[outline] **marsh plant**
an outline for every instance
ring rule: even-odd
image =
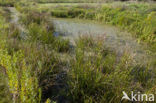
[[[98,5],[94,6],[84,5],[79,6],[77,5],[69,6],[65,6],[61,5],[56,8],[52,9],[54,10],[49,10],[51,11],[51,15],[55,17],[68,18],[78,18],[85,19],[94,20],[102,22],[106,24],[109,24],[117,26],[124,30],[126,30],[132,33],[134,37],[138,38],[138,42],[144,41],[148,43],[151,47],[151,50],[155,51],[156,38],[155,34],[156,28],[155,29],[156,21],[155,22],[156,15],[155,8],[155,4],[146,4],[139,3],[141,4],[130,3],[132,4],[118,3],[115,4],[111,3],[113,4],[103,5]]]
[[[75,45],[70,46],[70,40],[64,38],[60,36],[55,36],[53,24],[49,20],[50,14],[44,12],[32,9],[33,7],[28,10],[25,6],[31,6],[24,4],[20,7],[20,3],[17,7],[21,14],[20,21],[16,24],[21,23],[28,32],[26,34],[28,38],[25,39],[21,38],[21,31],[17,25],[8,23],[11,19],[10,15],[1,15],[4,14],[11,14],[6,10],[0,8],[0,73],[0,102],[9,103],[47,103],[65,101],[68,103],[105,103],[110,102],[115,103],[121,102],[122,95],[122,91],[126,91],[128,94],[131,91],[140,91],[143,93],[156,93],[155,85],[156,81],[155,76],[156,71],[150,68],[150,64],[138,64],[128,52],[125,52],[120,56],[114,51],[104,45],[105,41],[101,39],[87,35],[78,37],[75,41]],[[130,5],[125,8],[103,7],[100,9],[96,9],[87,7],[87,9],[76,7],[72,7],[72,9],[67,8],[61,11],[59,8],[50,11],[53,16],[60,17],[58,16],[74,18],[76,17],[100,21],[106,22],[104,23],[115,25],[133,32],[136,37],[147,42],[153,46],[155,42],[155,13],[152,8],[145,10],[150,7],[142,5]],[[136,10],[131,11],[132,8],[140,8]],[[140,11],[147,12],[146,15]],[[126,103],[128,101],[122,101]]]
[[[68,83],[69,87],[69,93],[68,95],[71,101],[74,102],[97,103],[96,102],[100,103],[107,102],[119,102],[121,101],[122,93],[123,90],[127,91],[134,90],[136,91],[140,89],[146,92],[146,87],[147,85],[151,87],[152,86],[149,82],[149,84],[145,83],[145,81],[151,81],[151,72],[147,69],[142,69],[145,68],[138,65],[132,63],[133,60],[127,53],[123,54],[123,56],[119,58],[117,56],[114,52],[105,47],[102,42],[93,39],[93,38],[84,36],[78,39],[75,51],[75,55],[73,59],[71,61],[71,68],[69,74],[69,79]],[[139,69],[138,73],[134,70],[136,70]],[[145,89],[141,89],[142,87]],[[133,74],[136,73],[138,74]]]

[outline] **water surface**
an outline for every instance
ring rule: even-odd
[[[91,35],[94,37],[98,37],[99,39],[103,39],[103,41],[106,47],[108,47],[113,50],[117,52],[120,56],[121,55],[125,52],[129,53],[134,60],[143,64],[148,62],[154,58],[152,56],[148,54],[149,50],[147,48],[145,44],[140,44],[136,41],[138,40],[134,38],[129,33],[121,31],[121,30],[115,27],[98,23],[93,21],[86,20],[72,19],[63,19],[53,18],[53,20],[52,20],[55,27],[55,31],[61,35],[70,38],[73,42],[73,40],[81,35]]]

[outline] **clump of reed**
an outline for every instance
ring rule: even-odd
[[[152,73],[149,69],[147,65],[147,67],[141,66],[137,64],[133,64],[133,60],[126,52],[122,57],[118,58],[115,53],[104,46],[102,41],[97,41],[95,38],[82,36],[78,40],[76,44],[75,54],[74,58],[70,61],[71,68],[68,75],[69,80],[68,81],[69,88],[68,93],[69,100],[71,100],[71,102],[78,102],[93,103],[97,102],[101,103],[106,102],[120,102],[122,97],[122,91],[125,91],[130,92],[131,90],[135,91],[139,91],[146,92],[152,88],[154,87],[154,83],[152,79]]]

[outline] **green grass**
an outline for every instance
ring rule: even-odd
[[[83,36],[78,39],[75,51],[75,55],[73,59],[71,61],[71,68],[69,72],[69,79],[68,83],[69,87],[69,97],[72,102],[80,103],[78,102],[87,103],[94,103],[117,102],[117,103],[121,101],[122,95],[122,91],[126,91],[128,92],[132,90],[135,91],[143,90],[143,92],[147,92],[154,84],[154,83],[151,78],[151,74],[152,74],[148,69],[148,67],[144,67],[140,66],[137,64],[132,64],[132,58],[126,53],[119,59],[115,53],[109,50],[109,48],[105,48],[102,42],[92,38],[93,37],[85,37]],[[140,89],[143,88],[145,89]]]
[[[38,80],[35,75],[37,75],[31,71],[32,69],[31,64],[27,64],[23,49],[21,50],[16,49],[18,44],[16,44],[16,41],[17,43],[16,39],[18,40],[19,39],[15,37],[17,36],[13,36],[13,37],[8,34],[11,30],[13,33],[15,29],[15,33],[18,33],[16,29],[12,28],[10,28],[8,23],[4,21],[6,20],[5,19],[2,15],[1,18],[4,18],[4,19],[1,19],[2,25],[6,25],[1,28],[2,30],[0,34],[0,45],[1,43],[0,50],[0,66],[4,68],[5,70],[6,75],[3,77],[8,79],[7,83],[9,88],[8,90],[10,91],[6,94],[6,99],[10,94],[11,96],[10,103],[12,99],[13,102],[18,102],[25,103],[32,102],[36,103],[41,100],[39,98],[39,96],[37,96],[41,93],[39,93]],[[10,45],[11,41],[13,43],[15,43],[14,45]],[[10,46],[14,46],[13,48]]]
[[[29,31],[29,37],[27,40],[23,40],[20,35],[21,35],[21,31],[15,26],[17,25],[7,23],[4,17],[1,17],[1,29],[4,31],[1,31],[0,38],[0,66],[4,68],[6,72],[6,77],[8,78],[9,92],[8,94],[12,95],[11,97],[13,102],[28,103],[37,103],[41,102],[41,98],[45,98],[40,94],[44,93],[45,89],[44,84],[48,83],[43,81],[50,80],[48,85],[46,86],[51,85],[51,84],[53,80],[52,76],[62,70],[60,70],[55,69],[59,67],[60,62],[55,55],[56,55],[56,52],[67,52],[69,47],[68,48],[69,43],[68,40],[64,40],[60,38],[57,38],[53,36],[53,30],[45,30],[46,24],[46,23],[42,18],[41,20],[43,23],[41,27],[36,21],[32,21],[28,22],[31,24],[25,26]],[[8,96],[10,95],[6,96],[6,101],[7,101],[9,97]],[[35,35],[36,33],[41,35]],[[3,99],[5,99],[3,95]]]
[[[129,3],[109,3],[106,5],[107,4],[95,5],[85,4],[71,5],[61,4],[56,6],[52,5],[47,6],[46,5],[45,10],[42,5],[41,6],[39,5],[41,8],[39,10],[44,12],[44,10],[48,11],[50,12],[52,16],[56,17],[65,18],[78,18],[85,19],[94,20],[108,24],[114,25],[120,27],[120,28],[129,32],[135,37],[138,38],[138,42],[144,41],[145,42],[149,43],[150,47],[151,45],[151,50],[154,51],[156,50],[156,35],[155,37],[156,31],[156,27],[155,29],[156,23],[156,19],[155,21],[156,15],[156,11],[155,4],[143,3],[136,3],[138,4],[133,3],[127,4]],[[54,8],[52,9],[48,9],[48,7],[50,8]]]
[[[14,3],[18,1],[16,0],[0,0],[0,6],[14,6]]]
[[[43,3],[103,3],[108,2],[121,1],[131,1],[129,0],[40,0],[36,2]],[[140,1],[144,1],[148,2],[148,0],[137,0]],[[154,1],[156,0],[152,0],[150,1]]]
[[[42,3],[90,3],[103,2],[107,2],[109,0],[40,0],[37,2]]]
[[[5,103],[11,102],[11,96],[9,91],[8,80],[7,82],[8,79],[6,77],[6,72],[5,68],[1,65],[0,66],[0,91],[1,89],[0,94],[0,102]],[[4,33],[4,29],[8,27],[8,25],[5,21],[5,19],[2,15],[6,13],[4,12],[3,8],[0,8],[0,13],[1,11],[0,17],[1,21],[0,19],[0,34]],[[0,47],[0,52],[2,52],[2,48],[4,47],[4,41],[2,35],[0,35],[1,40],[0,43],[1,44]],[[1,57],[2,56],[4,55],[0,53],[0,59]]]

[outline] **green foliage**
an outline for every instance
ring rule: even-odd
[[[71,18],[79,17],[79,16],[84,14],[86,12],[84,10],[73,8],[69,9],[71,8],[66,8],[59,10],[55,10],[51,11],[51,15],[58,17],[64,18],[68,18],[66,17]]]
[[[133,11],[118,9],[116,7],[116,9],[105,7],[103,8],[102,8],[100,12],[96,14],[98,15],[98,14],[100,15],[105,15],[100,17],[102,18],[100,18],[97,16],[97,20],[101,19],[101,21],[103,21],[109,24],[111,24],[119,26],[122,28],[127,30],[133,33],[133,35],[141,40],[148,41],[146,42],[154,44],[156,40],[156,37],[154,36],[155,30],[154,26],[156,22],[154,18],[153,19],[149,17],[151,14],[153,18],[156,15],[154,14],[156,13],[152,12],[148,14],[144,13],[146,14],[142,14],[138,13],[140,12],[139,10],[135,11]],[[148,19],[149,18],[151,19]]]
[[[30,40],[34,41],[38,41],[44,44],[49,44],[49,48],[50,47],[56,50],[56,51],[63,52],[67,52],[69,49],[69,40],[66,40],[58,37],[54,37],[53,32],[48,32],[45,27],[44,24],[42,25],[41,26],[33,23],[31,24],[30,24],[29,28],[29,32]]]
[[[38,92],[38,82],[36,78],[32,76],[35,74],[32,74],[31,70],[31,66],[26,64],[23,53],[21,51],[15,52],[11,55],[9,55],[7,49],[5,48],[6,43],[5,41],[3,42],[2,40],[0,50],[0,64],[5,70],[8,77],[8,80],[9,90],[13,96],[13,101],[16,102],[20,101],[22,103],[27,103],[32,102],[37,103],[38,97],[37,98]]]
[[[20,33],[16,25],[10,25],[10,28],[7,24],[4,18],[5,17],[0,16],[2,18],[0,21],[0,25],[4,25],[0,27],[1,31],[0,32],[0,68],[5,72],[1,72],[0,76],[3,73],[5,73],[2,79],[7,80],[6,83],[4,81],[0,80],[0,88],[2,92],[0,92],[1,98],[0,99],[2,103],[8,103],[12,101],[16,103],[20,102],[21,103],[39,103],[41,100],[41,92],[42,92],[39,86],[39,80],[38,73],[40,73],[39,70],[36,70],[37,66],[35,66],[37,63],[37,61],[35,57],[34,56],[34,55],[38,56],[36,54],[32,54],[37,52],[37,50],[33,51],[35,50],[33,48],[28,51],[27,47],[29,46],[31,49],[31,43],[21,42],[21,39],[19,39],[19,33]],[[40,57],[42,56],[38,54]]]
[[[53,35],[54,31],[53,25],[49,23],[48,18],[49,14],[30,9],[25,9],[26,3],[24,7],[19,8],[23,14],[21,20],[28,32],[26,41],[20,38],[20,31],[17,26],[13,24],[10,27],[3,16],[8,17],[5,15],[0,15],[0,77],[3,79],[0,79],[0,102],[31,103],[39,103],[43,102],[50,103],[54,101],[58,102],[57,98],[61,98],[62,94],[66,98],[68,98],[68,102],[81,103],[94,103],[121,102],[122,91],[130,92],[131,90],[136,91],[140,91],[143,93],[155,93],[156,89],[155,82],[156,84],[155,74],[156,70],[150,70],[150,66],[135,64],[131,57],[126,53],[120,57],[112,51],[105,47],[102,41],[90,36],[83,36],[78,38],[76,45],[73,51],[69,48],[69,40],[64,39],[61,37],[56,37]],[[64,10],[58,8],[51,11],[52,15],[58,17],[66,17],[75,18],[75,17],[102,21],[109,24],[116,25],[120,27],[134,32],[135,36],[150,43],[155,43],[155,11],[149,11],[147,10],[148,6],[142,5],[129,5],[127,8],[123,7],[105,7],[98,9],[87,7],[77,7],[67,8]],[[65,69],[68,78],[62,82],[67,82],[67,87],[65,87],[63,91],[59,91],[57,86],[64,85],[58,82],[61,77],[57,76]],[[59,92],[56,98],[55,93],[49,93],[55,91]],[[6,12],[0,9],[0,13],[4,14]],[[142,13],[144,10],[146,14]],[[149,9],[153,10],[153,8]]]
[[[53,10],[51,10],[51,15],[56,17],[71,18],[79,18],[95,20],[105,22],[103,23],[114,25],[119,27],[132,33],[133,35],[134,36],[138,38],[138,42],[143,41],[144,41],[150,44],[152,49],[154,46],[156,42],[156,35],[155,37],[156,29],[156,24],[155,17],[156,15],[154,7],[156,5],[145,4],[139,3],[141,4],[133,4],[135,3],[129,4],[124,4],[124,3],[117,6],[113,6],[118,4],[109,4],[100,8],[90,7],[90,8],[83,6],[61,6],[61,5],[56,8],[53,8]],[[65,7],[64,8],[64,9],[61,8]],[[155,50],[155,49],[152,50],[156,51]]]
[[[18,0],[0,0],[0,6],[14,6],[14,3]]]
[[[38,1],[36,2],[43,3],[102,3],[109,2],[122,1],[136,1],[134,0],[37,0]],[[139,1],[147,1],[148,3],[149,0],[138,0]],[[154,1],[156,0],[151,0],[149,1]],[[35,1],[37,1],[35,0],[33,0]]]
[[[49,15],[45,13],[41,13],[37,11],[33,10],[31,10],[25,13],[27,14],[23,15],[22,20],[22,22],[26,25],[28,25],[32,23],[33,22],[39,24],[44,23],[42,22],[47,22],[48,18]]]
[[[6,94],[6,98],[9,98],[9,94],[10,95],[12,95],[12,100],[10,96],[10,102],[11,100],[14,102],[29,103],[31,102],[38,103],[39,100],[38,95],[39,91],[38,93],[39,86],[38,88],[38,81],[34,73],[32,73],[31,69],[31,65],[27,64],[26,63],[25,57],[23,51],[19,50],[14,51],[14,48],[11,48],[11,45],[8,44],[8,41],[11,41],[11,39],[15,39],[19,40],[17,34],[19,33],[14,27],[8,28],[8,26],[3,26],[3,28],[0,34],[0,66],[2,67],[5,72],[5,76],[2,78],[6,78],[8,86],[6,85],[9,89],[7,90],[9,90],[8,94],[5,93],[3,94]],[[9,29],[13,30],[13,34],[8,35],[7,33],[9,33]],[[6,24],[8,23],[4,22],[2,23]],[[5,101],[4,99],[3,103]],[[3,36],[2,34],[3,32]]]
[[[28,39],[24,40],[19,36],[23,34],[21,34],[19,28],[15,25],[13,24],[8,27],[5,32],[6,35],[2,36],[5,41],[4,43],[0,43],[3,47],[2,51],[3,50],[7,52],[5,53],[1,53],[0,57],[1,61],[0,64],[6,68],[10,68],[8,69],[7,73],[10,77],[8,78],[9,86],[9,90],[13,96],[12,99],[14,102],[29,103],[38,103],[44,101],[44,99],[48,99],[41,95],[45,93],[46,93],[47,89],[54,85],[54,81],[53,81],[55,73],[61,72],[58,69],[60,61],[54,56],[57,52],[67,52],[69,49],[69,40],[62,39],[61,37],[54,37],[53,32],[53,28],[52,24],[51,27],[46,20],[40,16],[40,17],[37,18],[33,17],[31,18],[33,19],[28,22],[23,22],[28,31],[28,35],[27,33]],[[10,63],[10,67],[6,67],[9,66]],[[28,18],[28,16],[25,17]],[[13,32],[8,32],[11,31]],[[42,98],[43,100],[40,99]]]
[[[105,48],[102,42],[100,41],[94,40],[93,38],[89,37],[90,38],[84,37],[80,37],[77,42],[77,44],[75,52],[76,52],[75,56],[71,61],[71,68],[68,75],[69,79],[68,83],[69,87],[69,92],[68,96],[72,102],[80,103],[78,102],[85,103],[95,103],[116,102],[120,102],[122,97],[122,91],[125,91],[130,92],[131,90],[135,91],[139,91],[142,87],[146,87],[146,89],[142,90],[146,93],[147,85],[151,87],[151,72],[145,67],[140,67],[134,64],[132,64],[132,59],[127,55],[129,54],[124,54],[121,58],[117,57],[114,53]],[[139,83],[142,85],[138,86],[138,84]]]
[[[0,94],[0,102],[3,103],[11,103],[12,101],[11,100],[11,96],[9,92],[9,89],[7,83],[7,78],[5,76],[4,71],[2,71],[4,68],[0,67],[1,71],[0,75],[0,91],[1,89]]]
[[[37,94],[36,94],[38,90],[38,85],[37,80],[33,77],[32,76],[31,71],[31,67],[27,66],[24,60],[22,60],[23,58],[23,54],[20,52],[15,53],[13,56],[8,55],[8,54],[3,48],[3,52],[2,50],[0,51],[1,57],[0,65],[4,67],[8,76],[9,82],[9,89],[10,91],[13,95],[13,100],[17,102],[18,101],[22,102],[23,103],[27,103],[32,102],[37,103],[36,99],[34,98],[37,98]],[[19,98],[18,96],[19,94]]]
[[[90,3],[94,2],[103,1],[101,0],[40,0],[37,2],[42,3],[70,3],[68,2],[73,3],[82,3],[89,2]],[[102,0],[104,1],[106,1],[106,0]]]
[[[24,12],[24,14],[21,20],[26,26],[27,27],[29,32],[28,36],[30,40],[35,42],[39,42],[45,45],[46,43],[48,46],[48,47],[52,48],[57,51],[60,52],[67,52],[69,49],[69,40],[60,38],[61,37],[56,37],[53,35],[54,31],[54,26],[53,28],[52,22],[51,24],[48,20],[49,15],[46,13],[39,12],[34,10],[28,12]]]

